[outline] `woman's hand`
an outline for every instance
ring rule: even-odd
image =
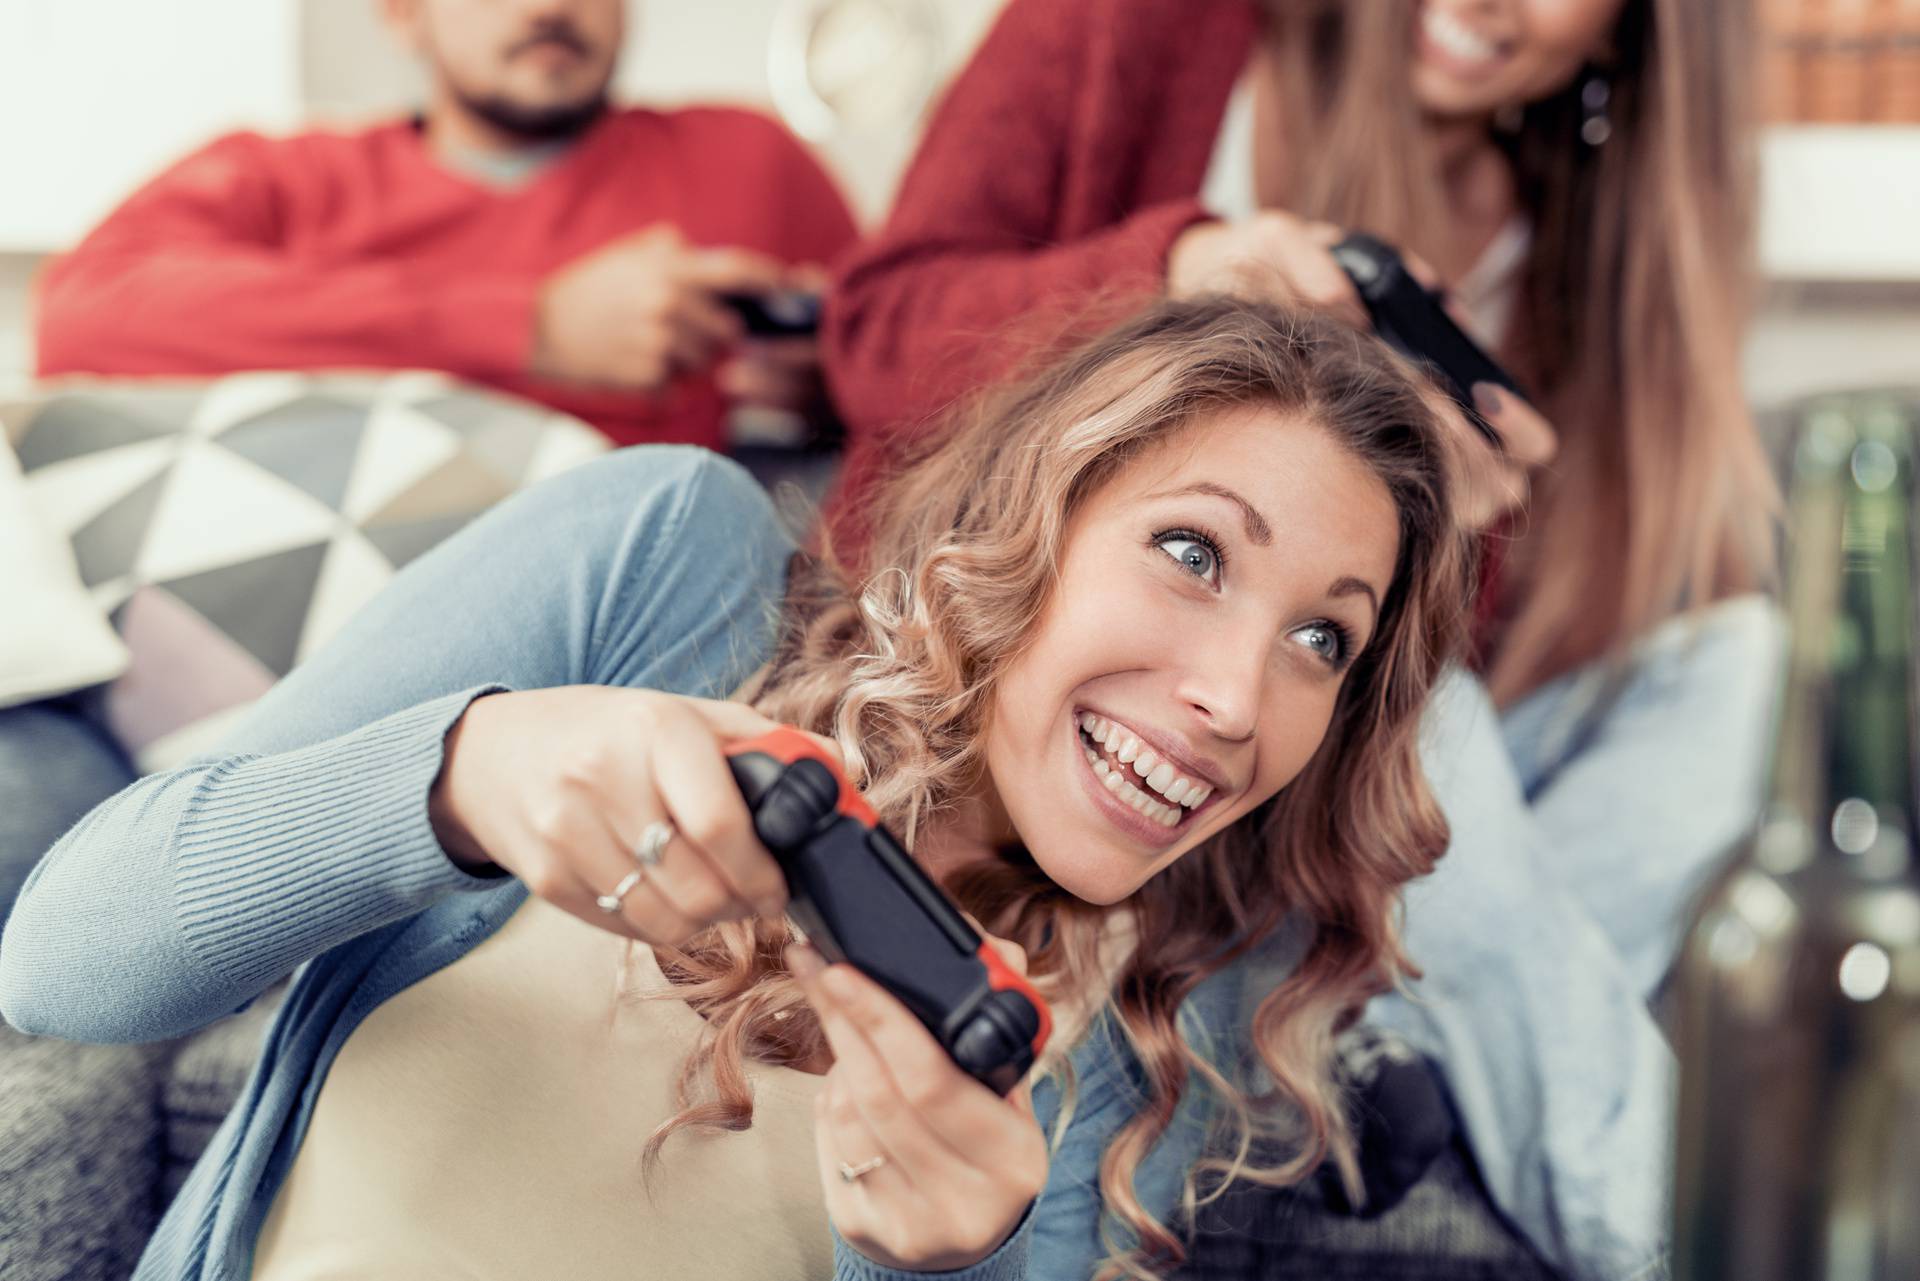
[[[1350,279],[1330,251],[1347,233],[1341,228],[1326,222],[1308,222],[1282,210],[1265,210],[1241,220],[1198,223],[1181,234],[1170,249],[1167,262],[1167,293],[1178,299],[1205,293],[1220,293],[1323,312],[1355,328],[1371,331],[1370,317]]]
[[[583,686],[490,695],[474,701],[447,736],[443,767],[430,795],[429,812],[442,845],[454,862],[474,871],[496,866],[517,876],[532,892],[593,925],[652,944],[676,946],[715,923],[755,915],[778,916],[787,898],[784,876],[753,832],[750,816],[724,758],[724,746],[771,731],[777,724],[742,705],[642,690]],[[638,857],[650,829],[664,820],[672,829],[655,865],[643,868]],[[604,911],[595,900],[623,888],[616,911]],[[837,746],[815,737],[839,760]]]
[[[1244,220],[1196,224],[1176,239],[1167,259],[1168,294],[1174,297],[1217,292],[1315,310],[1370,334],[1372,321],[1353,284],[1330,252],[1348,233],[1334,224],[1306,221],[1282,210],[1264,210]],[[1525,400],[1485,382],[1474,387],[1476,408],[1503,441],[1504,451],[1495,451],[1452,400],[1434,384],[1428,402],[1451,430],[1455,511],[1462,526],[1479,531],[1527,503],[1530,472],[1552,459],[1558,442],[1552,427]],[[1434,270],[1414,254],[1402,253],[1409,272],[1430,290],[1440,283]]]
[[[835,1228],[850,1245],[883,1266],[916,1271],[946,1271],[967,1267],[990,1255],[1010,1236],[1046,1183],[1049,1156],[1024,1083],[1004,1099],[960,1070],[908,1009],[849,965],[827,966],[812,948],[797,945],[788,950],[787,962],[819,1017],[835,1058],[816,1103],[816,1146],[826,1203]],[[1011,965],[1024,972],[1024,952],[997,938],[992,944]]]
[[[1544,417],[1525,400],[1489,382],[1474,385],[1475,408],[1503,442],[1504,452],[1494,449],[1449,395],[1434,387],[1427,399],[1449,429],[1453,458],[1451,476],[1456,520],[1469,531],[1485,530],[1507,514],[1524,507],[1529,498],[1531,471],[1551,461],[1557,450],[1557,436]]]

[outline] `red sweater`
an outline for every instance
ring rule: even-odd
[[[1011,0],[976,56],[953,84],[929,126],[883,232],[846,261],[829,301],[824,335],[829,385],[859,447],[842,494],[857,501],[888,441],[900,441],[953,399],[1003,372],[1062,316],[1102,318],[1108,308],[1087,309],[1095,299],[1121,306],[1163,289],[1167,251],[1180,232],[1208,216],[1197,199],[1233,86],[1248,62],[1259,27],[1251,0]]]
[[[665,440],[724,446],[724,403],[708,377],[686,377],[661,399],[539,380],[528,375],[536,293],[544,274],[625,232],[668,221],[695,244],[745,246],[791,262],[829,262],[851,245],[856,231],[842,198],[816,162],[777,123],[746,110],[710,109],[612,112],[551,165],[517,188],[493,188],[441,166],[410,121],[356,133],[315,132],[280,140],[239,133],[216,141],[151,181],[43,275],[38,305],[38,361],[41,374],[205,375],[255,368],[424,367],[439,369],[547,403],[592,422],[619,444]]]

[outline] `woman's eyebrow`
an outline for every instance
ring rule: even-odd
[[[1376,620],[1380,610],[1379,597],[1372,586],[1361,579],[1351,576],[1344,576],[1333,583],[1327,593],[1330,598],[1363,593],[1371,603]]]
[[[1241,510],[1247,536],[1255,545],[1270,546],[1274,537],[1271,527],[1262,515],[1243,497],[1227,487],[1209,481],[1198,481],[1177,489],[1155,493],[1149,497],[1171,497],[1189,494],[1203,494],[1225,499],[1237,505]]]

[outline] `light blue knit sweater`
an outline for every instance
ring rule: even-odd
[[[456,960],[498,928],[526,896],[518,881],[473,878],[452,865],[433,837],[425,802],[442,761],[444,735],[473,698],[489,690],[597,683],[719,696],[742,681],[767,651],[790,548],[760,489],[735,466],[699,449],[629,449],[514,499],[411,566],[338,639],[269,694],[222,754],[138,783],[96,810],[48,853],[29,882],[0,941],[0,1014],[21,1031],[94,1042],[175,1038],[243,1006],[276,981],[299,970],[243,1094],[154,1235],[135,1277],[232,1281],[250,1274],[252,1245],[297,1150],[327,1067],[364,1016],[394,994]],[[1133,1113],[1141,1086],[1136,1060],[1104,1024],[1073,1055],[1081,1093],[1044,1195],[1005,1246],[973,1268],[944,1276],[974,1281],[1087,1276],[1100,1256],[1097,1160],[1107,1141]],[[1140,1168],[1142,1202],[1166,1215],[1200,1135],[1192,1112]],[[835,1240],[839,1281],[900,1281],[919,1275],[879,1267]],[[1204,1022],[1231,1017],[1238,980],[1229,974],[1196,997],[1191,1012]],[[1061,1101],[1051,1082],[1035,1090],[1036,1113],[1051,1128]]]

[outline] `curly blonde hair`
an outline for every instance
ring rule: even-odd
[[[795,569],[775,661],[745,697],[768,716],[834,737],[866,798],[908,845],[979,780],[993,688],[1046,609],[1070,520],[1087,499],[1136,457],[1205,417],[1241,406],[1263,406],[1318,423],[1376,472],[1400,513],[1399,560],[1370,646],[1351,666],[1320,749],[1291,785],[1157,875],[1126,902],[1138,942],[1116,976],[1101,971],[1097,945],[1113,911],[1071,898],[1019,851],[948,878],[948,890],[993,932],[1021,944],[1043,992],[1095,993],[1136,1054],[1147,1084],[1143,1105],[1107,1147],[1099,1172],[1104,1206],[1134,1239],[1105,1226],[1109,1275],[1152,1276],[1155,1265],[1184,1257],[1181,1239],[1142,1207],[1132,1177],[1197,1076],[1216,1094],[1234,1157],[1214,1164],[1228,1176],[1289,1183],[1333,1155],[1354,1182],[1350,1141],[1328,1065],[1335,1028],[1409,968],[1396,940],[1398,888],[1435,865],[1448,837],[1416,758],[1419,712],[1437,675],[1462,644],[1470,561],[1447,506],[1443,433],[1408,372],[1375,342],[1322,321],[1242,301],[1163,302],[1028,380],[979,400],[881,489],[863,573],[824,550]],[[822,1034],[781,961],[789,930],[765,920],[721,925],[659,958],[676,995],[707,1015],[708,1031],[680,1073],[680,1110],[648,1140],[649,1169],[669,1136],[686,1127],[745,1129],[754,1114],[745,1061],[800,1065],[823,1050]],[[1289,977],[1259,1003],[1248,1037],[1289,1110],[1263,1107],[1187,1041],[1175,1014],[1194,989],[1292,917],[1311,923],[1311,941]],[[1270,1168],[1249,1160],[1258,1117],[1287,1115],[1292,1157]]]

